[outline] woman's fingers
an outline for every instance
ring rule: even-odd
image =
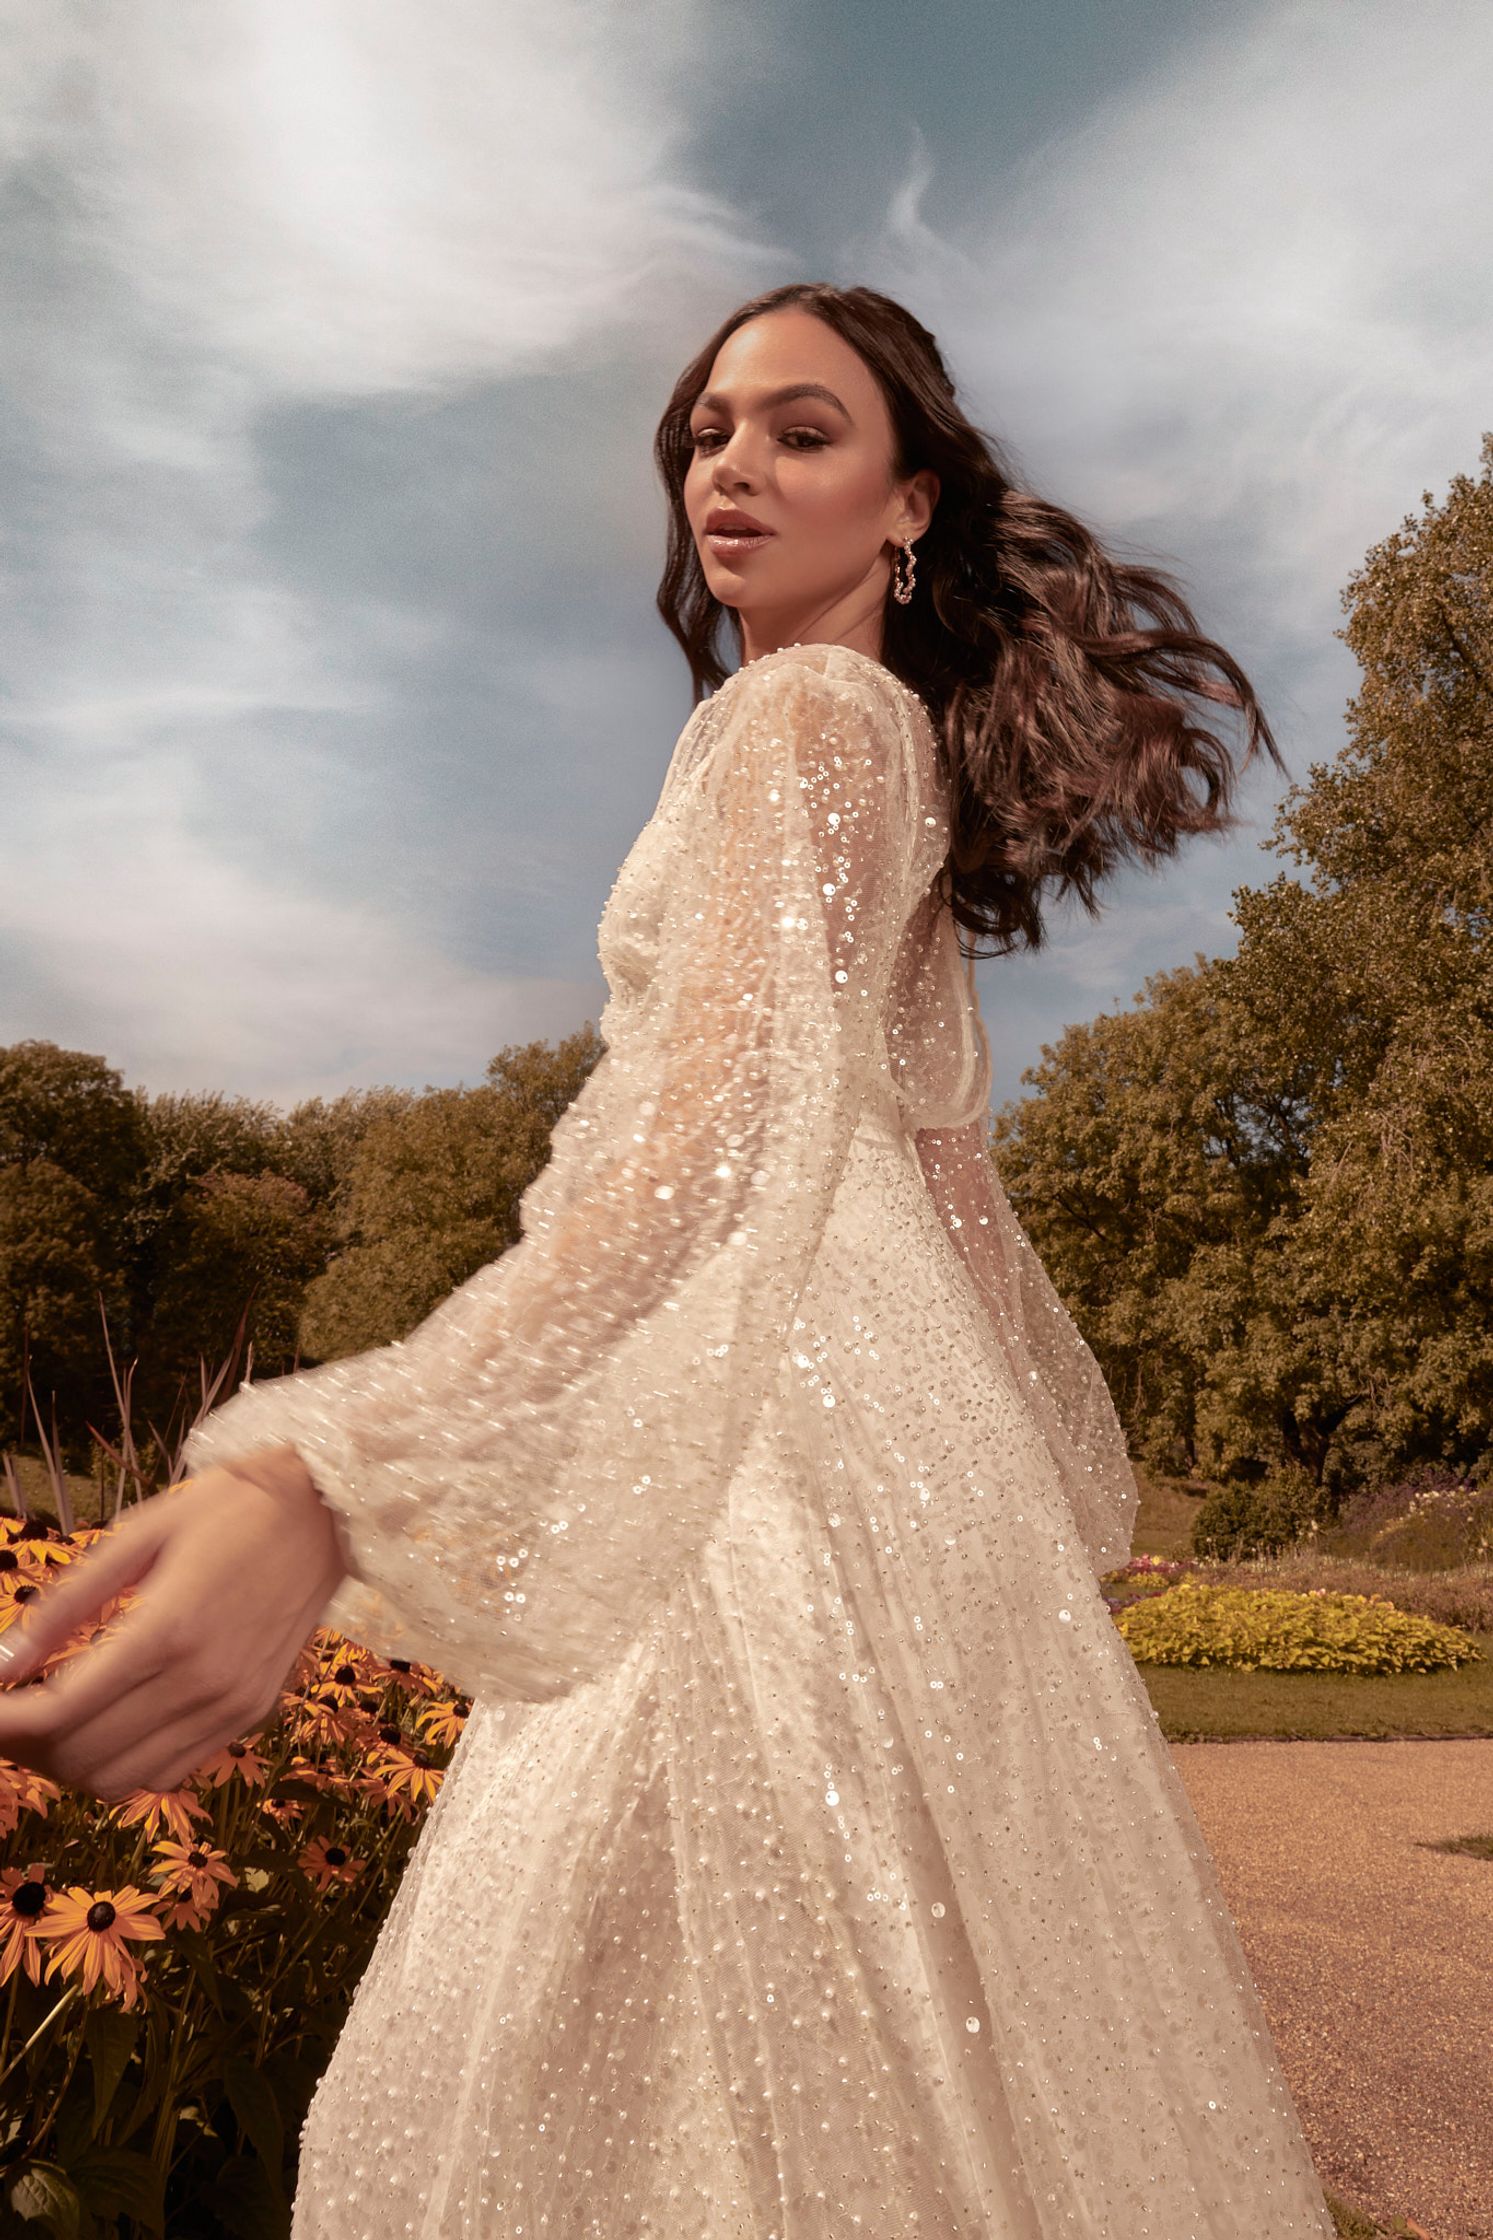
[[[142,1538],[149,1511],[161,1505],[147,1560],[137,1549],[132,1576],[144,1580],[134,1601],[99,1640],[78,1653],[37,1686],[0,1690],[0,1753],[63,1783],[113,1800],[127,1787],[160,1787],[177,1767],[189,1772],[216,1749],[260,1723],[275,1703],[339,1573],[321,1504],[291,1507],[254,1485],[223,1480],[218,1490],[157,1496],[139,1513]],[[94,1610],[132,1569],[128,1560],[94,1596],[78,1595],[74,1610]]]
[[[227,1743],[246,1737],[263,1723],[262,1718],[231,1722],[226,1729],[222,1721],[205,1720],[201,1711],[193,1711],[169,1720],[142,1737],[138,1732],[121,1737],[115,1747],[90,1752],[91,1761],[86,1781],[74,1781],[71,1786],[84,1787],[107,1803],[116,1803],[135,1789],[167,1791],[180,1787]]]
[[[151,1607],[143,1600],[119,1618],[101,1639],[73,1656],[40,1683],[7,1690],[0,1698],[0,1754],[69,1786],[85,1782],[88,1768],[99,1756],[95,1723],[100,1717],[112,1718],[119,1729],[135,1735],[147,1734],[166,1720],[201,1710],[208,1689],[172,1652],[172,1642],[163,1639]]]
[[[130,1511],[65,1568],[56,1573],[25,1607],[25,1616],[0,1636],[0,1682],[24,1681],[98,1616],[103,1606],[139,1580],[155,1561],[162,1541],[161,1518],[151,1501]]]

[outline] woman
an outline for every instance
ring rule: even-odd
[[[1235,768],[1180,695],[1244,709],[1249,749],[1276,750],[1247,682],[1162,578],[1114,565],[1075,519],[1017,489],[959,407],[933,337],[881,294],[795,284],[741,306],[682,375],[657,433],[671,526],[660,608],[704,687],[601,920],[606,1056],[558,1125],[514,1248],[455,1293],[404,1343],[239,1392],[192,1439],[193,1482],[144,1505],[30,1613],[31,1663],[150,1565],[139,1600],[109,1640],[6,1705],[0,1747],[103,1795],[173,1783],[269,1709],[314,1624],[434,1665],[477,1699],[303,2132],[297,2240],[472,2234],[716,2239],[1326,2240],[1333,2230],[1200,1829],[1095,1577],[1127,1557],[1136,1493],[1104,1383],[1013,1218],[985,1153],[989,1056],[958,930],[1036,945],[1048,892],[1093,893],[1108,869],[1225,824]],[[741,666],[727,678],[714,640],[729,612]]]

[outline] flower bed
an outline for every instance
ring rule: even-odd
[[[286,2231],[300,2123],[471,1706],[429,1667],[382,1660],[325,1628],[303,1650],[271,1722],[222,1748],[174,1792],[138,1791],[112,1805],[0,1760],[0,2200],[8,2213],[66,2233],[114,2233],[118,2217],[141,2234]],[[90,1527],[69,1535],[41,1521],[0,1518],[0,1633],[13,1622],[55,1566],[75,1560],[99,1535]],[[132,1598],[118,1597],[46,1669],[85,1646]]]

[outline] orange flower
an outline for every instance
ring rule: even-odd
[[[366,1727],[366,1718],[357,1706],[338,1702],[318,1689],[311,1692],[293,1710],[287,1723],[296,1740],[308,1744],[346,1742],[362,1734]]]
[[[422,1800],[433,1802],[443,1780],[443,1771],[434,1765],[423,1751],[408,1753],[387,1752],[379,1766],[386,1792],[390,1798],[396,1799],[407,1796],[412,1803]]]
[[[350,1646],[323,1660],[316,1692],[324,1699],[343,1706],[359,1703],[366,1692],[377,1689],[379,1682],[376,1662],[364,1649]]]
[[[127,2009],[137,2004],[140,1980],[137,1963],[129,1951],[127,1940],[163,1939],[165,1930],[147,1895],[132,1887],[116,1891],[94,1892],[75,1884],[56,1899],[39,1924],[38,1935],[58,1941],[47,1967],[47,1976],[80,1975],[85,1993],[102,1981]]]
[[[454,1745],[460,1738],[464,1730],[468,1714],[457,1697],[435,1701],[419,1714],[418,1723],[426,1737],[439,1746]]]
[[[36,1543],[14,1541],[8,1537],[0,1541],[0,1590],[9,1598],[17,1586],[35,1579],[42,1567],[33,1552]]]
[[[409,1694],[430,1697],[449,1693],[449,1684],[435,1668],[423,1662],[388,1656],[380,1661],[394,1682]]]
[[[268,1796],[260,1802],[260,1811],[278,1825],[292,1824],[304,1817],[306,1806],[302,1800]]]
[[[30,1811],[45,1817],[51,1803],[61,1797],[60,1787],[34,1770],[0,1759],[0,1837],[11,1835],[18,1823],[22,1812]]]
[[[268,1761],[257,1746],[259,1740],[257,1736],[248,1740],[235,1740],[226,1744],[204,1761],[194,1774],[194,1782],[207,1782],[216,1789],[236,1777],[252,1788],[262,1787],[268,1778]]]
[[[320,1891],[324,1891],[333,1884],[348,1885],[355,1881],[366,1863],[364,1859],[350,1853],[344,1846],[317,1836],[305,1846],[299,1855],[298,1862],[302,1870]]]
[[[42,1958],[40,1924],[49,1894],[43,1871],[33,1864],[24,1871],[11,1867],[0,1871],[0,1983],[4,1983],[20,1968],[32,1982],[40,1983]]]
[[[213,1911],[219,1902],[222,1888],[236,1886],[239,1878],[228,1862],[226,1853],[210,1845],[184,1843],[170,1838],[155,1844],[151,1879],[165,1896],[186,1896],[203,1912]]]
[[[130,1791],[112,1807],[110,1816],[120,1827],[143,1823],[149,1837],[156,1838],[168,1822],[173,1835],[186,1842],[192,1838],[192,1821],[208,1817],[207,1808],[188,1787],[182,1786],[170,1792],[141,1788]]]
[[[215,1909],[213,1905],[199,1905],[189,1896],[172,1897],[164,1894],[155,1901],[157,1914],[165,1930],[170,1931],[203,1929]]]

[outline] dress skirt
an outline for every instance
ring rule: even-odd
[[[1331,2240],[1333,2229],[1212,1860],[1146,1693],[1077,1536],[1055,1467],[929,1198],[910,1138],[885,1115],[861,1120],[781,1365],[709,1546],[612,1671],[552,1701],[477,1700],[305,2121],[293,2240],[1135,2240]]]

